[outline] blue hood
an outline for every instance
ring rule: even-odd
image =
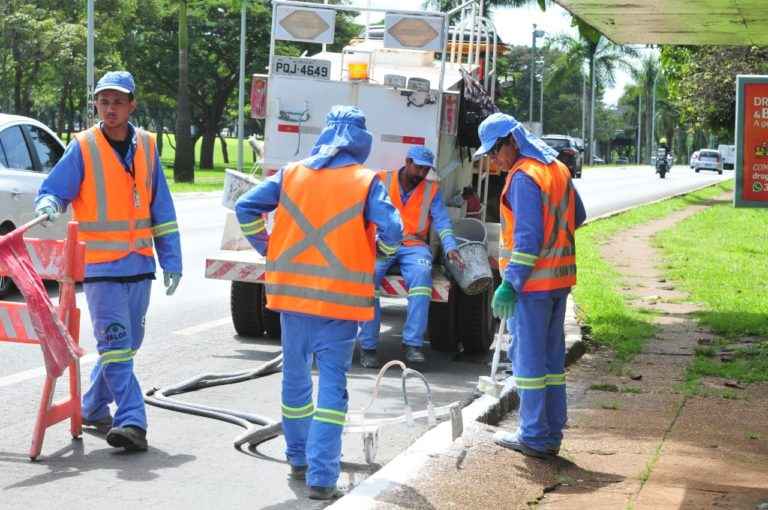
[[[372,139],[371,133],[366,130],[365,117],[362,111],[358,107],[337,105],[332,107],[326,118],[326,126],[310,152],[310,156],[302,161],[303,166],[316,169],[345,167],[352,164],[363,164],[367,159],[371,151]]]

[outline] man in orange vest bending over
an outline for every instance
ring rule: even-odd
[[[325,500],[338,497],[337,482],[340,472],[341,439],[348,403],[346,374],[351,365],[358,322],[373,319],[374,285],[373,275],[376,252],[375,234],[382,249],[396,249],[402,238],[402,223],[382,184],[374,172],[362,167],[371,150],[372,136],[366,129],[364,114],[356,107],[334,106],[327,117],[327,126],[320,135],[308,158],[288,165],[242,196],[236,203],[236,211],[243,233],[256,250],[267,257],[266,279],[267,307],[281,313],[283,361],[282,402],[282,423],[286,441],[286,453],[294,479],[306,479],[310,498]],[[317,406],[313,404],[311,370],[313,357],[319,372]],[[262,214],[276,209],[274,227],[268,238]]]
[[[155,277],[154,244],[162,268],[168,296],[173,294],[181,278],[182,264],[179,232],[173,202],[163,173],[153,136],[129,123],[129,116],[136,108],[134,78],[126,71],[107,72],[98,82],[95,90],[96,106],[101,123],[78,134],[41,186],[36,203],[36,212],[52,220],[71,203],[75,218],[79,223],[79,236],[86,244],[86,270],[84,288],[100,357],[91,374],[91,388],[83,395],[83,424],[102,428],[110,428],[105,440],[112,446],[134,451],[147,450],[146,430],[147,422],[142,392],[133,371],[133,359],[142,344],[152,281]],[[113,402],[118,406],[113,419],[108,407]]]
[[[574,230],[582,224],[586,215],[582,202],[572,182],[568,168],[556,159],[556,153],[509,115],[495,113],[482,122],[478,129],[481,145],[474,157],[489,155],[500,168],[509,169],[500,204],[501,220],[500,255],[499,264],[503,280],[495,292],[492,304],[494,314],[503,320],[508,319],[509,329],[516,337],[507,354],[513,363],[513,372],[520,400],[518,429],[515,433],[499,432],[493,437],[497,443],[529,456],[548,458],[558,454],[567,418],[564,365],[565,360],[564,321],[567,297],[576,280],[576,266]]]
[[[408,290],[408,308],[403,333],[406,361],[410,363],[423,363],[425,359],[422,349],[428,317],[428,309],[432,294],[432,256],[428,242],[431,222],[435,222],[435,228],[441,240],[444,252],[461,268],[464,263],[457,249],[457,244],[452,232],[452,224],[444,206],[437,182],[425,180],[426,176],[434,166],[434,154],[424,146],[414,146],[408,152],[404,167],[394,171],[380,171],[379,176],[385,184],[391,199],[403,218],[404,230],[403,246],[399,249],[386,251],[379,248],[382,256],[377,260],[375,278],[377,289],[387,271],[393,264],[398,263]],[[358,337],[361,347],[360,364],[366,368],[378,368],[377,348],[380,324],[380,304],[377,296],[374,320],[362,324]]]

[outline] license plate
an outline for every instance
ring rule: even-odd
[[[273,63],[273,73],[282,75],[297,76],[325,80],[330,80],[330,74],[331,62],[326,60],[290,57],[276,57]]]

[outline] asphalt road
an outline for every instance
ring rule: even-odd
[[[3,343],[0,358],[0,508],[59,508],[71,505],[107,506],[112,509],[144,507],[191,508],[319,508],[324,505],[307,502],[303,484],[286,481],[287,467],[282,460],[282,438],[263,445],[257,458],[238,452],[230,445],[240,429],[228,424],[149,407],[150,452],[133,456],[111,449],[98,437],[87,433],[81,441],[71,441],[65,423],[48,430],[41,458],[32,464],[26,455],[44,374],[38,348]],[[202,372],[226,372],[252,369],[275,355],[279,349],[278,339],[242,339],[235,334],[229,318],[229,283],[203,279],[204,256],[218,248],[224,215],[219,195],[181,195],[176,201],[184,253],[184,277],[176,295],[165,297],[160,279],[155,283],[144,345],[136,359],[136,371],[144,389],[172,384]],[[696,174],[685,167],[675,167],[666,180],[657,178],[650,167],[588,170],[577,184],[590,218],[718,181],[733,175]],[[466,398],[474,387],[478,376],[487,371],[484,361],[428,351],[429,361],[425,374],[430,381],[436,406]],[[279,418],[280,375],[232,386],[213,388],[182,398]],[[381,355],[385,360],[401,358],[399,334],[404,314],[403,302],[386,300],[383,317]],[[384,463],[408,446],[426,427],[419,422],[415,427],[397,426],[382,428],[377,462]],[[344,442],[344,469],[341,484],[354,486],[374,468],[364,464],[360,435],[346,434]],[[369,402],[375,373],[354,367],[349,377],[350,410],[360,409]],[[399,373],[384,379],[381,397],[373,410],[387,416],[402,414]],[[90,352],[83,360],[83,388],[87,387],[87,375],[95,361],[95,346],[83,294],[78,292],[78,302],[83,312],[80,343]],[[408,382],[416,410],[424,407],[423,390],[414,382]]]

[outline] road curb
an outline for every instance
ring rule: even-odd
[[[424,469],[430,459],[450,451],[453,444],[451,421],[444,421],[426,432],[409,447],[343,497],[327,508],[335,510],[356,510],[373,509],[379,503],[378,499],[382,494],[399,486],[407,486],[411,480],[424,475]],[[476,422],[494,425],[500,422],[505,415],[517,408],[519,401],[514,382],[509,378],[505,380],[504,389],[499,399],[483,394],[462,410],[462,416],[465,426]],[[566,309],[565,330],[566,354],[566,366],[576,361],[587,351],[576,316],[574,299],[569,295]]]

